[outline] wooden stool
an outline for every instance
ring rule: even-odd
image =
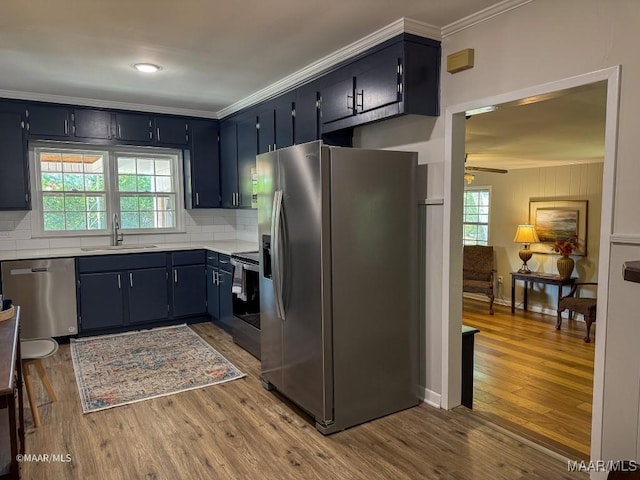
[[[53,403],[58,400],[41,361],[42,359],[54,355],[58,349],[58,343],[52,338],[41,339],[25,340],[21,341],[21,351],[23,374],[28,399],[32,413],[35,427],[39,427],[41,424],[34,392],[33,387],[30,366],[34,365]]]

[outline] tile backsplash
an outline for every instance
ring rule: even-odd
[[[257,212],[253,210],[238,210],[205,209],[201,210],[187,210],[185,216],[185,233],[132,235],[124,233],[124,244],[150,243],[201,242],[220,240],[238,240],[257,241]],[[84,236],[57,238],[32,238],[31,219],[32,212],[24,212],[0,211],[0,250],[16,250],[95,246],[108,244],[111,239],[107,236]]]

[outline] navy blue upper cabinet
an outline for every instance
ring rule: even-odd
[[[329,74],[325,86],[321,90],[321,113],[322,133],[335,131],[403,114],[439,115],[440,42],[408,34],[404,34],[375,47],[369,53]]]
[[[294,115],[295,95],[294,91],[280,96],[273,101],[274,105],[275,123],[275,134],[274,149],[288,147],[294,144]]]
[[[157,144],[170,145],[187,145],[189,142],[189,134],[188,121],[184,118],[179,117],[155,116],[154,118],[155,130],[155,140]]]
[[[287,147],[293,145],[294,118],[293,115],[294,102],[295,96],[293,92],[289,92],[279,96],[275,99],[268,102],[261,107],[257,109],[258,149],[258,153],[263,153],[277,149]]]
[[[28,105],[27,112],[27,116],[28,124],[27,129],[30,136],[49,138],[69,138],[72,134],[72,126],[70,110],[67,106],[47,105],[35,105]]]
[[[238,148],[237,125],[235,118],[230,118],[221,122],[220,127],[220,185],[221,205],[225,208],[232,208],[236,206],[236,201],[238,194]]]
[[[73,118],[73,130],[76,138],[91,139],[99,139],[108,140],[112,138],[112,113],[105,111],[90,109],[74,109],[72,116]]]
[[[23,107],[0,104],[0,172],[0,210],[30,210],[30,203],[29,174],[23,112]]]
[[[355,100],[357,113],[363,113],[392,104],[399,102],[402,98],[402,90],[403,86],[402,79],[403,68],[402,57],[402,44],[397,44],[375,54],[364,58],[355,65],[357,70]]]
[[[249,115],[238,118],[237,131],[238,175],[238,190],[236,206],[248,208],[252,206],[252,197],[253,187],[252,180],[256,165],[257,145],[257,139],[255,121],[255,116]]]
[[[355,114],[355,105],[354,92],[355,78],[347,73],[345,78],[341,78],[343,71],[338,71],[330,77],[334,81],[327,84],[321,91],[321,117],[324,124],[351,117]]]
[[[295,92],[294,139],[294,144],[299,144],[314,141],[319,139],[319,86],[317,82],[313,82],[299,87]]]
[[[153,141],[152,124],[152,120],[151,115],[131,113],[118,112],[115,114],[116,126],[116,135],[117,139],[127,142],[134,142],[142,144],[149,144]]]
[[[271,151],[275,149],[275,112],[272,107],[268,107],[258,113],[256,126],[258,139],[258,153],[263,153]]]
[[[187,208],[216,208],[221,206],[220,183],[219,136],[218,122],[214,120],[191,120],[191,138],[190,149],[185,152],[184,161],[185,179],[185,204]]]

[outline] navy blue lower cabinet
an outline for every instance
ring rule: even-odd
[[[124,280],[122,272],[109,272],[105,273],[79,274],[80,316],[81,332],[93,330],[121,327],[125,323],[123,294]]]
[[[214,322],[218,322],[220,318],[219,290],[219,286],[217,282],[217,278],[219,273],[218,268],[211,266],[206,266],[207,304],[207,312],[211,317]]]
[[[172,278],[172,285],[173,317],[177,317],[206,314],[206,298],[207,294],[206,289],[205,275],[206,271],[204,264],[173,267],[171,272]]]
[[[150,268],[152,269],[137,270],[126,272],[126,283],[128,290],[129,320],[129,324],[145,323],[155,321],[167,320],[169,316],[169,305],[167,289],[167,268]]]
[[[219,325],[229,333],[232,331],[233,325],[233,308],[232,285],[233,281],[232,274],[224,270],[220,269],[219,274]]]

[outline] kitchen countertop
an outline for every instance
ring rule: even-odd
[[[8,250],[0,251],[0,261],[58,258],[88,256],[122,254],[137,253],[166,252],[171,251],[205,249],[228,255],[241,252],[253,252],[258,251],[258,243],[254,242],[239,240],[222,240],[218,241],[172,243],[159,243],[153,248],[148,247],[98,250],[83,250],[79,247],[67,248],[57,248],[33,250]],[[124,244],[128,247],[135,247],[135,244]],[[98,248],[93,246],[88,248]]]

